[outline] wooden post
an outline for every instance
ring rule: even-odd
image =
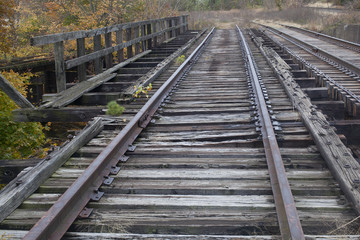
[[[121,44],[123,41],[123,30],[119,30],[121,31],[117,31],[116,34],[116,42],[117,44]],[[117,51],[117,56],[119,64],[120,63],[124,60],[124,56],[123,49],[121,49]]]
[[[139,33],[140,29],[138,25],[137,27],[134,28],[134,36],[135,40],[137,38],[139,38]],[[140,50],[140,43],[136,43],[135,46],[135,55],[139,54]]]
[[[132,30],[133,29],[130,28],[126,29],[126,31],[127,35],[126,40],[129,41],[132,39]],[[127,59],[128,59],[132,57],[133,57],[133,53],[132,46],[128,46],[130,47],[127,47]]]
[[[166,31],[164,41],[165,41],[170,38],[170,34],[172,34],[168,31]],[[169,26],[169,22],[170,21],[166,20],[164,22],[164,30],[166,30]]]
[[[181,25],[183,24],[183,17],[181,16],[179,17],[178,18],[178,24]],[[183,27],[182,27],[177,30],[179,30],[179,34],[182,34],[184,31]]]
[[[177,17],[175,20],[174,18],[175,26],[179,26],[180,23],[181,25],[180,19]],[[179,28],[175,30],[175,36],[181,35],[180,34],[180,28]]]
[[[55,62],[56,84],[58,93],[64,91],[66,88],[66,74],[65,70],[64,53],[64,45],[63,41],[60,41],[55,43],[54,42],[55,61]]]
[[[188,16],[186,16],[188,15],[184,16],[184,23],[186,24],[184,28],[185,31],[189,30],[188,29]]]
[[[159,27],[159,22],[157,21],[154,23],[153,23],[152,27],[153,33],[156,33],[159,28],[158,25]],[[157,47],[158,43],[158,38],[159,37],[155,36],[152,41],[153,43],[153,47]]]
[[[172,22],[173,21],[169,20],[167,22],[167,28],[171,28],[172,26]],[[173,37],[173,31],[169,31],[168,34],[168,39]]]
[[[141,28],[141,37],[145,36],[146,34],[146,25],[142,25]],[[146,51],[148,49],[146,45],[146,41],[142,41],[141,47],[142,45],[142,51]]]
[[[93,37],[94,45],[94,52],[98,51],[102,49],[101,42],[101,35],[97,35]],[[102,72],[103,68],[101,61],[101,58],[98,58],[94,60],[94,66],[95,74],[100,74]]]
[[[151,34],[152,33],[151,24],[147,24],[147,35]],[[152,39],[151,38],[147,40],[148,49],[152,49]]]
[[[81,38],[77,39],[77,56],[80,57],[85,55],[85,38]],[[86,79],[86,67],[85,62],[77,67],[78,71],[78,78],[79,82],[85,81]]]
[[[10,84],[11,83],[0,74],[0,89],[16,103],[19,107],[24,108],[33,108],[34,110],[34,107],[18,90]]]
[[[170,21],[171,23],[171,27],[175,27],[176,26],[175,19],[171,19]],[[176,37],[177,33],[176,35],[176,30],[174,30],[176,29],[172,30],[172,37]]]
[[[105,34],[105,48],[109,48],[112,47],[111,36],[111,32]],[[113,64],[112,62],[113,58],[112,59],[112,54],[107,54],[109,55],[105,56],[106,68],[111,68]]]

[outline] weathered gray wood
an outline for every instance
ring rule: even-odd
[[[173,18],[174,17],[168,17],[166,18],[156,19],[144,21],[115,25],[107,27],[90,30],[84,30],[64,33],[52,34],[44,36],[38,36],[31,39],[31,45],[35,46],[55,43],[57,42],[75,39],[93,37],[97,35],[101,35],[110,32],[114,32],[125,29],[147,24],[150,23],[161,21],[165,21]]]
[[[129,28],[127,29],[126,30],[126,41],[129,42],[132,40],[132,30],[133,29]],[[131,58],[132,56],[133,58],[133,49],[132,45],[128,45],[127,48],[127,59]]]
[[[184,23],[183,21],[184,27],[184,31],[186,32],[188,29],[188,15],[184,15],[183,18],[184,16]]]
[[[62,165],[80,148],[101,131],[104,125],[102,118],[97,118],[92,122],[91,122],[73,139],[59,150],[54,152],[30,170],[22,175],[17,177],[0,192],[0,223],[28,197],[49,177]]]
[[[66,88],[66,74],[65,70],[64,53],[64,44],[62,40],[61,42],[57,42],[54,44],[55,60],[56,83],[58,93],[64,91]]]
[[[155,36],[152,41],[152,47],[157,47],[158,43],[158,38],[159,37]],[[153,23],[152,26],[152,30],[153,32],[157,32],[157,31],[159,28],[159,23]]]
[[[77,40],[77,56],[80,57],[84,55],[85,55],[85,38],[80,38],[78,39]],[[81,82],[86,80],[86,65],[84,64],[82,64],[78,66],[78,80]]]
[[[160,31],[160,33],[156,33],[149,35],[141,37],[139,37],[135,39],[131,39],[131,35],[127,35],[127,38],[130,38],[131,40],[128,39],[125,43],[122,43],[115,46],[111,47],[92,53],[86,55],[81,57],[66,61],[66,65],[67,69],[77,66],[80,64],[88,62],[104,56],[109,55],[114,52],[122,49],[127,47],[128,51],[133,55],[132,46],[133,45],[147,39],[151,38],[156,35],[162,34]],[[167,31],[170,29],[165,29],[167,30],[163,30],[163,31]]]
[[[111,49],[112,47],[112,43],[111,34],[112,36],[111,31],[110,33],[106,33],[105,36],[105,48],[107,49]],[[112,52],[110,53],[105,56],[106,68],[111,68],[112,66],[112,62],[113,58],[112,56]]]
[[[180,48],[160,63],[158,65],[155,69],[138,79],[135,85],[139,86],[141,85],[146,86],[150,83],[155,79],[163,72],[168,68],[173,60],[184,52],[192,46],[207,30],[203,30],[203,31],[196,35],[196,37],[190,40],[181,48]],[[134,88],[133,87],[129,87],[129,88],[125,90],[123,96],[124,98],[133,96],[134,92]]]
[[[83,94],[88,92],[102,84],[110,80],[116,76],[116,71],[132,62],[133,62],[151,52],[151,50],[147,50],[149,51],[144,52],[133,57],[125,61],[120,63],[113,67],[107,70],[102,73],[95,76],[70,88],[54,97],[54,99],[48,103],[44,104],[39,108],[48,108],[50,107],[59,108],[67,105],[74,101],[83,95]]]
[[[177,240],[186,240],[190,239],[197,240],[209,239],[214,240],[248,240],[277,240],[281,237],[277,235],[245,236],[247,235],[186,235],[154,234],[143,234],[109,233],[98,233],[76,232],[68,232],[63,236],[69,240],[90,240],[101,239],[105,240],[122,239],[136,240],[147,239],[153,239],[166,240],[170,239]],[[360,237],[360,235],[305,235],[306,239],[321,240],[331,239],[336,240],[358,240]],[[26,235],[27,231],[15,230],[0,230],[0,236],[4,236],[6,238],[16,240],[21,240]]]
[[[146,34],[146,26],[144,25],[142,25],[140,29],[141,31],[141,37],[145,36]],[[141,44],[141,49],[142,51],[146,51],[148,49],[146,45],[146,41],[142,41]]]
[[[4,93],[20,107],[23,108],[29,108],[34,109],[35,107],[19,92],[16,88],[11,85],[11,83],[0,74],[0,89],[5,92]]]
[[[19,159],[12,159],[10,160],[1,160],[0,163],[0,184],[6,184],[10,182],[14,178],[23,170],[28,167],[32,167],[36,165],[37,163],[41,161],[41,159],[25,159],[27,160]]]
[[[116,41],[117,45],[122,44],[123,42],[123,31],[121,30],[116,32]],[[121,63],[124,59],[124,54],[123,49],[121,49],[117,51],[117,58],[119,63]]]
[[[147,24],[147,35],[151,35],[152,33],[151,24]],[[149,38],[147,41],[148,50],[149,49],[153,48],[152,47],[152,38]],[[157,31],[152,31],[155,32]]]
[[[294,105],[301,114],[302,120],[309,130],[321,154],[327,163],[335,178],[339,183],[341,188],[352,204],[356,212],[360,215],[360,192],[359,188],[360,182],[360,178],[359,167],[357,162],[330,125],[322,113],[317,111],[293,78],[288,65],[278,61],[279,58],[273,49],[258,45],[263,55],[267,57],[267,60],[277,74],[277,75]]]
[[[94,69],[96,74],[102,73],[103,69],[102,63],[100,57],[94,59]],[[94,52],[100,51],[102,49],[101,42],[101,35],[98,35],[93,37],[94,45]]]
[[[140,29],[139,27],[135,27],[134,30],[134,38],[137,39],[139,38],[140,32],[139,33]],[[140,50],[140,41],[136,43],[135,44],[135,55],[139,54]]]
[[[17,109],[12,112],[14,120],[18,122],[87,122],[96,117],[104,114],[104,110],[105,106],[98,107],[69,107],[56,109],[52,108],[46,109]]]
[[[76,232],[68,232],[63,236],[69,240],[90,240],[101,239],[105,240],[122,239],[136,240],[147,239],[152,239],[167,240],[171,239],[176,240],[186,240],[190,239],[197,240],[209,239],[214,240],[240,240],[238,239],[247,240],[247,239],[254,240],[276,240],[280,239],[280,236],[273,235],[273,236],[264,235],[258,236],[246,236],[232,235],[234,236],[226,235],[186,235],[148,234],[134,234],[112,233],[98,233]],[[28,231],[14,230],[0,230],[0,235],[7,239],[19,240],[23,239],[27,232]],[[318,240],[330,239],[338,240],[343,239],[343,235],[338,237],[332,235],[330,236],[322,236],[318,238],[315,236],[311,236],[311,239]],[[353,240],[358,239],[359,235],[355,236],[355,235],[345,239],[348,240]]]

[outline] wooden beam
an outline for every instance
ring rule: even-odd
[[[17,109],[12,112],[14,121],[21,122],[87,122],[94,118],[104,114],[103,110],[105,106],[89,107],[68,107],[56,109],[52,108],[46,109]]]
[[[77,39],[77,56],[80,57],[84,55],[85,55],[85,38],[79,38],[81,39]],[[86,67],[85,63],[78,65],[78,80],[81,82],[86,80]]]
[[[273,69],[280,81],[294,106],[299,112],[304,123],[312,136],[317,147],[333,175],[339,184],[341,189],[345,194],[356,212],[360,215],[360,176],[358,163],[327,121],[324,115],[313,106],[310,100],[300,88],[294,79],[290,71],[290,67],[285,63],[276,60],[280,58],[274,50],[257,44],[262,54],[266,57],[269,64]]]
[[[126,30],[126,40],[127,42],[125,43],[130,43],[132,39],[132,30],[133,29],[129,28],[127,29]],[[132,56],[133,58],[133,49],[132,44],[129,44],[127,47],[127,59],[131,58]]]
[[[114,50],[105,55],[105,58],[106,68],[108,68],[108,69],[112,67],[113,63],[113,59],[112,52],[114,52],[117,50]],[[112,45],[111,34],[112,36],[111,32],[105,34],[105,49],[112,49]]]
[[[169,67],[173,60],[182,54],[194,44],[207,30],[208,29],[206,29],[197,34],[194,38],[190,39],[184,46],[180,48],[175,52],[165,59],[155,67],[154,71],[151,71],[146,74],[138,79],[135,83],[134,85],[139,86],[146,86],[150,83],[151,83],[163,72]],[[124,99],[128,98],[132,98],[135,92],[134,88],[132,86],[125,90],[122,96]]]
[[[146,32],[146,25],[142,25],[141,28],[141,36],[143,36],[147,35]],[[141,43],[142,51],[144,51],[148,49],[148,47],[146,45],[146,41],[142,41]]]
[[[152,33],[152,26],[151,24],[147,24],[147,35],[151,35]],[[148,49],[151,49],[152,47],[152,39],[154,38],[149,38],[147,41]],[[155,32],[154,30],[153,32]]]
[[[34,166],[42,160],[40,159],[24,159],[26,160],[20,159],[12,159],[10,160],[1,160],[0,163],[0,184],[7,184],[13,180],[21,171],[28,167],[32,167]]]
[[[96,74],[98,74],[102,72],[103,70],[102,62],[100,57],[96,58],[94,58],[94,69]],[[94,44],[94,52],[100,51],[102,49],[101,40],[101,35],[96,35],[98,36],[94,36],[93,40]]]
[[[35,107],[19,92],[16,88],[11,85],[11,83],[0,74],[0,89],[5,92],[4,93],[20,107],[23,108],[29,108],[34,109]]]
[[[137,39],[138,39],[140,35],[140,31],[139,27],[135,27],[134,30],[134,38]],[[140,42],[142,41],[139,41],[135,43],[135,55],[139,54],[140,50]]]
[[[157,31],[159,28],[159,23],[157,22],[155,23],[153,23],[152,26],[152,30],[153,32],[157,32]],[[157,47],[158,43],[158,36],[155,36],[152,41],[153,42],[152,47]]]
[[[74,86],[61,93],[56,95],[51,101],[39,107],[40,108],[47,108],[51,107],[58,108],[65,106],[73,102],[82,96],[83,94],[88,92],[102,84],[110,80],[116,76],[116,71],[125,66],[150,53],[152,51],[149,50],[120,63],[113,67],[87,80],[88,81],[81,82]]]
[[[28,197],[48,178],[61,166],[79,149],[95,136],[103,129],[104,125],[102,118],[97,118],[92,122],[91,122],[74,138],[71,141],[64,145],[58,150],[50,154],[47,158],[43,160],[30,170],[20,176],[17,177],[4,188],[0,193],[0,223],[10,214]]]
[[[148,24],[153,22],[169,20],[176,17],[165,17],[167,18],[156,19],[144,21],[135,22],[131,23],[120,24],[97,29],[87,30],[76,31],[64,33],[52,34],[43,36],[39,36],[31,38],[31,45],[33,46],[37,46],[41,45],[50,44],[63,41],[76,39],[80,38],[84,38],[93,37],[97,35],[101,35],[106,33],[113,32],[126,29]]]
[[[55,60],[55,65],[56,81],[57,91],[58,93],[64,91],[66,88],[66,74],[65,70],[64,53],[64,44],[62,40],[61,42],[57,42],[54,44]]]
[[[116,32],[116,41],[117,45],[119,45],[123,43],[123,30],[121,30]],[[124,59],[124,54],[123,49],[121,49],[117,51],[117,58],[119,63],[121,63]]]

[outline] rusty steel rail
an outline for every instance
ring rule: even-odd
[[[54,204],[23,238],[27,240],[42,239],[59,239],[65,234],[67,230],[80,213],[85,210],[85,214],[91,212],[91,209],[84,208],[90,200],[97,201],[104,194],[98,190],[110,173],[116,174],[119,169],[116,165],[124,156],[125,153],[137,137],[147,125],[158,108],[176,84],[190,68],[201,51],[209,40],[213,35],[214,27],[201,43],[187,59],[161,87],[148,101],[135,116],[114,139],[98,156],[82,174],[71,186]]]
[[[291,190],[287,177],[280,151],[277,141],[267,105],[263,93],[255,63],[248,45],[243,34],[238,26],[236,26],[240,37],[240,43],[244,51],[244,56],[252,86],[255,93],[255,100],[257,105],[259,117],[261,124],[261,130],[265,153],[267,161],[271,183],[281,235],[283,239],[295,239],[300,240],[305,238],[297,211],[295,205],[294,199]]]
[[[342,39],[334,37],[321,33],[313,31],[292,26],[284,25],[285,24],[280,24],[281,26],[300,32],[307,34],[310,36],[314,36],[318,38],[335,44],[341,47],[349,49],[360,53],[360,44]]]
[[[306,51],[314,55],[317,54],[329,59],[332,59],[340,65],[359,77],[360,75],[360,69],[356,66],[350,62],[335,56],[331,54],[324,50],[318,48],[318,47],[300,40],[296,38],[278,30],[265,25],[259,24],[261,26],[265,28],[284,39],[300,47]]]
[[[328,81],[336,86],[345,92],[359,103],[360,103],[360,97],[349,89],[345,87],[341,84],[336,81],[326,74],[324,73],[316,67],[309,63],[300,56],[292,51],[292,50],[278,42],[271,38],[273,41],[292,55],[299,59],[303,64],[308,65],[316,72],[323,77],[327,79],[327,81]],[[280,32],[270,27],[263,25],[259,24],[262,26],[272,33],[284,39],[302,49],[310,54],[311,54],[319,58],[319,57],[318,53],[313,52],[312,50],[308,49],[297,42],[285,36]]]

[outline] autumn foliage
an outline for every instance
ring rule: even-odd
[[[0,60],[7,62],[19,58],[33,56],[45,55],[52,57],[53,50],[51,45],[36,47],[30,46],[30,39],[34,36],[56,33],[92,29],[127,22],[171,16],[176,14],[176,11],[172,10],[170,2],[166,0],[0,0]],[[33,157],[41,157],[47,151],[41,147],[47,141],[43,132],[45,128],[41,123],[19,123],[12,120],[12,111],[17,108],[16,104],[10,100],[6,94],[0,90],[0,159],[15,159]],[[34,75],[31,73],[18,73],[11,71],[7,72],[3,71],[1,73],[16,88],[25,96],[27,93],[27,88],[30,78]],[[76,42],[68,41],[66,47],[70,57],[71,51],[75,49]]]

